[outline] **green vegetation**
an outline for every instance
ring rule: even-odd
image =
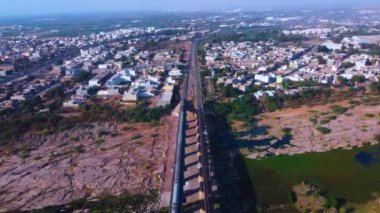
[[[79,144],[81,145],[74,146],[73,151],[78,154],[83,153],[85,151],[84,146],[83,144]]]
[[[30,211],[32,213],[44,213],[67,212],[72,212],[76,210],[83,209],[90,209],[90,212],[117,212],[121,213],[134,212],[149,212],[156,202],[157,203],[159,199],[159,195],[156,190],[152,190],[147,192],[135,195],[132,195],[128,193],[123,194],[119,196],[101,195],[98,200],[94,201],[89,201],[86,199],[82,199],[63,206],[57,206],[47,207],[43,209]]]
[[[282,106],[281,101],[279,98],[275,97],[265,96],[263,102],[263,104],[266,110],[270,112],[273,112],[281,109]]]
[[[246,165],[256,192],[259,204],[276,205],[289,203],[289,195],[294,185],[304,181],[317,185],[323,191],[327,192],[328,197],[337,198],[344,198],[351,202],[364,202],[371,199],[371,193],[380,190],[380,182],[377,180],[380,175],[380,164],[376,162],[372,164],[370,168],[362,165],[356,161],[356,155],[360,152],[377,152],[380,146],[373,146],[351,150],[335,150],[323,153],[313,153],[290,156],[281,156],[258,160],[246,159]],[[380,156],[376,156],[377,160]]]
[[[361,75],[354,75],[352,79],[352,82],[357,83],[361,83],[365,82],[365,77]]]
[[[224,98],[228,98],[237,97],[239,95],[239,91],[237,89],[233,88],[231,84],[224,86],[220,89],[221,95]]]
[[[317,127],[316,130],[317,130],[323,134],[327,134],[331,133],[331,129],[325,127],[319,126],[321,127]]]
[[[227,103],[211,102],[210,102],[206,104],[211,105],[211,107],[216,114],[224,118],[226,118],[230,121],[234,120],[249,121],[250,121],[252,116],[257,114],[261,111],[259,111],[259,106],[256,100],[251,96],[246,95],[248,96],[243,96],[232,101]]]
[[[131,138],[131,140],[134,140],[142,138],[143,136],[139,134],[135,134],[137,135],[133,135]]]
[[[373,95],[380,95],[380,82],[372,82],[370,85],[370,90]]]
[[[282,128],[281,131],[286,135],[291,135],[292,128],[284,127],[286,128]]]
[[[348,109],[344,107],[337,105],[333,105],[331,106],[330,107],[330,108],[334,113],[339,114],[345,114],[343,113],[347,112]]]
[[[217,34],[210,35],[208,41],[214,43],[219,43],[223,41],[251,41],[255,42],[264,41],[275,40],[279,42],[291,42],[298,43],[307,40],[307,38],[303,36],[299,35],[286,35],[282,33],[281,34],[278,30],[268,29],[259,29],[261,30],[253,29],[239,29],[239,34],[238,32],[237,34],[235,30],[226,30],[222,31]]]
[[[346,69],[351,68],[355,66],[355,63],[349,62],[345,62],[343,63],[342,63],[340,68],[342,68]]]
[[[318,52],[327,53],[331,52],[330,49],[329,50],[326,46],[322,45],[324,46],[318,46],[317,49]]]
[[[101,130],[97,133],[98,138],[99,137],[107,136],[111,134],[112,133],[107,131]]]
[[[116,121],[119,122],[154,122],[160,120],[162,116],[169,112],[170,108],[169,107],[165,108],[160,107],[158,108],[149,108],[149,104],[144,102],[138,104],[135,108],[127,110],[117,106],[112,106],[105,104],[98,104],[88,105],[81,107],[79,116],[64,117],[59,115],[55,112],[30,113],[26,112],[10,116],[0,121],[0,144],[8,144],[12,139],[16,139],[24,133],[31,131],[41,135],[47,135],[68,130],[79,124],[84,124],[94,122]],[[99,131],[98,135],[99,137],[107,135]]]
[[[333,115],[329,116],[328,116],[320,121],[320,124],[323,125],[329,123],[333,120],[337,119],[337,117]]]

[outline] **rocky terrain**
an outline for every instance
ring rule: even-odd
[[[340,114],[334,113],[331,109],[332,104],[323,106],[305,107],[294,109],[287,109],[271,113],[266,113],[257,117],[257,122],[255,128],[245,128],[238,130],[235,125],[235,130],[239,136],[237,140],[241,147],[242,153],[253,159],[273,155],[290,155],[311,152],[323,152],[340,148],[349,149],[355,147],[360,147],[366,144],[376,144],[375,135],[380,132],[380,106],[369,106],[363,105],[355,106],[351,106],[346,102],[341,102],[340,105],[346,107],[347,111]],[[331,132],[323,133],[317,130],[321,127],[328,129]]]
[[[165,170],[165,163],[173,126],[173,117],[166,117],[158,124],[141,124],[94,123],[80,126],[72,130],[46,136],[27,135],[21,140],[15,141],[13,147],[0,147],[0,212],[15,210],[24,210],[37,209],[48,206],[61,205],[82,198],[93,198],[103,194],[116,195],[126,192],[134,193],[143,192],[149,189],[158,189],[162,187]]]

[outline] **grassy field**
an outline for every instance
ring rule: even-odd
[[[343,198],[350,202],[354,202],[358,203],[370,200],[373,192],[380,191],[380,163],[379,155],[374,156],[376,161],[369,166],[365,166],[359,163],[356,159],[357,154],[361,152],[378,153],[380,146],[370,146],[372,147],[359,148],[351,150],[336,150],[324,153],[318,153],[304,154],[292,156],[281,156],[260,160],[254,160],[246,159],[246,165],[258,199],[258,204],[276,205],[290,203],[290,193],[292,185],[305,181],[318,185],[322,191],[326,192],[328,197]]]

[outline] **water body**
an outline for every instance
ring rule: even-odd
[[[322,153],[308,153],[290,156],[275,156],[260,160],[246,159],[246,167],[250,177],[252,184],[255,189],[258,204],[265,205],[290,205],[288,196],[292,189],[293,185],[306,181],[315,184],[328,193],[329,196],[334,197],[344,198],[349,202],[366,202],[372,198],[372,193],[376,191],[380,191],[380,145],[374,146],[367,146],[350,150],[334,150]]]
[[[376,150],[378,151],[370,152],[360,151],[357,155],[356,153],[355,159],[358,163],[366,167],[369,167],[376,163],[376,164],[380,162],[378,158],[380,157],[380,149]]]

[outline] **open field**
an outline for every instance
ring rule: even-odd
[[[380,119],[380,106],[371,106],[350,104],[346,101],[327,105],[310,107],[305,107],[294,109],[287,109],[271,113],[266,113],[256,117],[256,123],[252,126],[240,123],[234,123],[233,126],[241,152],[249,158],[259,158],[274,155],[290,155],[311,152],[323,152],[340,148],[350,149],[353,147],[360,147],[366,144],[375,144],[379,141],[374,140],[374,136],[380,132],[380,127],[379,123]]]
[[[165,167],[170,143],[173,138],[171,129],[175,128],[176,118],[168,115],[159,122],[153,123],[118,123],[114,122],[92,123],[85,125],[79,125],[74,129],[45,136],[25,135],[22,140],[15,142],[13,147],[1,147],[0,168],[0,211],[8,211],[18,209],[26,210],[65,204],[83,198],[92,198],[104,195],[119,195],[126,192],[134,194],[153,189],[162,189],[165,176]]]
[[[294,206],[291,201],[291,193],[294,186],[304,181],[318,187],[326,198],[332,198],[341,200],[341,207],[347,209],[354,209],[360,212],[368,212],[377,208],[378,196],[374,196],[380,189],[380,147],[379,143],[380,123],[380,107],[377,103],[369,104],[353,100],[309,107],[307,106],[295,109],[286,109],[270,113],[265,113],[255,117],[255,121],[251,124],[237,121],[231,123],[236,142],[241,154],[245,156],[245,162],[247,171],[251,180],[259,208],[264,207],[270,212],[285,211],[295,211]]]

